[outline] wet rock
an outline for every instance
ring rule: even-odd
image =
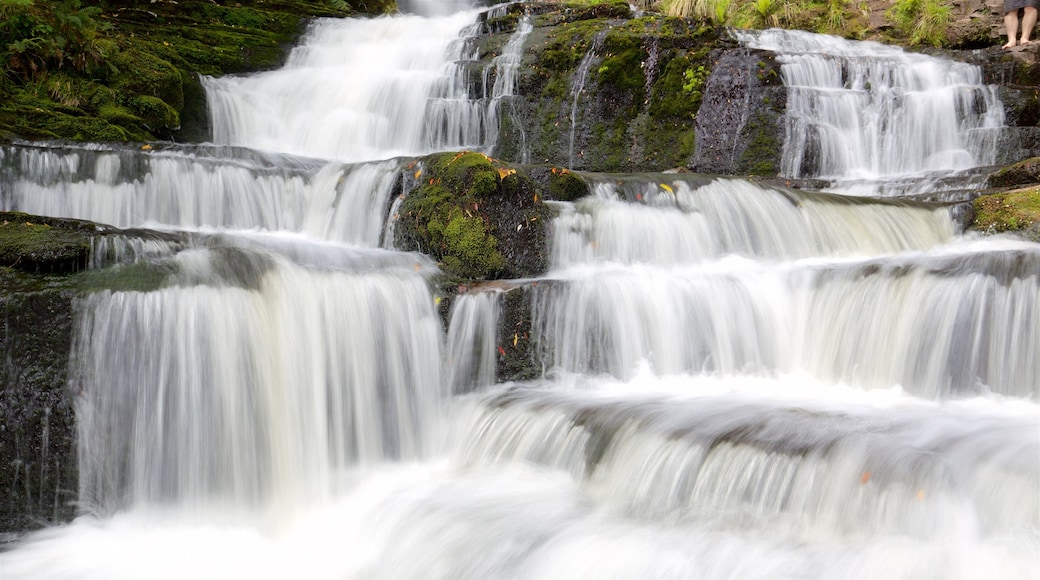
[[[713,60],[714,66],[705,86],[704,100],[697,118],[696,154],[691,167],[694,171],[706,173],[774,176],[779,173],[784,137],[783,115],[786,107],[786,90],[783,86],[774,53],[743,48],[733,48],[719,52]]]
[[[657,16],[632,19],[627,6],[611,5],[593,10],[569,7],[548,11],[531,10],[534,27],[525,44],[522,63],[517,78],[516,96],[502,109],[501,130],[495,156],[589,171],[661,170],[689,164],[694,149],[694,119],[701,102],[703,83],[710,71],[709,54],[723,40],[718,29],[693,20]]]
[[[0,268],[0,415],[0,534],[25,531],[68,520],[73,516],[78,487],[77,480],[73,396],[67,383],[67,368],[71,342],[73,293],[52,276],[27,275],[8,268]]]

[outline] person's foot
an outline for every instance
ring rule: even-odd
[[[1001,48],[1005,49],[1009,49],[1012,48],[1016,46],[1016,41],[1014,40],[1010,40]]]
[[[1033,44],[1031,43],[1035,42],[1029,39],[1022,39],[1018,44],[1019,46],[1023,46]]]

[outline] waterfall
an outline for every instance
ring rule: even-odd
[[[491,386],[495,383],[496,343],[498,331],[500,297],[498,292],[474,292],[459,296],[453,305],[448,328],[447,349],[448,385],[453,393],[460,394]]]
[[[620,185],[607,179],[596,184],[597,197],[586,198],[563,208],[553,224],[553,263],[557,267],[593,262],[676,264],[702,262],[732,254],[772,260],[802,258],[822,255],[858,256],[926,249],[952,240],[955,234],[948,209],[938,206],[874,203],[862,203],[852,199],[768,188],[741,179],[718,179],[705,184],[672,176],[663,176],[658,180],[630,180]],[[643,201],[635,204],[626,202],[626,196]]]
[[[794,178],[818,178],[835,182],[834,188],[866,194],[934,191],[937,177],[993,164],[999,130],[1004,124],[1004,113],[995,86],[983,85],[980,68],[873,43],[858,43],[830,36],[775,29],[759,33],[739,32],[736,37],[747,46],[778,52],[784,84],[788,87],[786,130],[781,175]]]
[[[579,101],[584,89],[588,74],[606,36],[606,30],[594,36],[592,45],[583,57],[571,80],[571,102],[570,121],[571,121],[568,152],[568,167],[575,167],[574,160],[574,145]]]
[[[214,155],[222,152],[149,151],[66,147],[10,147],[0,165],[0,180],[5,186],[0,209],[96,221],[123,228],[147,226],[183,229],[222,228],[296,232],[325,240],[369,246],[378,245],[391,191],[401,169],[393,162],[354,165],[277,157],[269,159],[230,158]]]
[[[440,397],[437,376],[440,334],[424,279],[411,271],[356,275],[309,272],[255,253],[198,251],[179,254],[176,262],[184,271],[178,284],[155,292],[105,292],[91,295],[79,305],[83,321],[73,354],[72,383],[83,392],[78,402],[81,478],[80,501],[94,512],[107,513],[130,506],[171,504],[198,508],[263,510],[273,502],[314,502],[330,495],[339,472],[358,463],[422,456],[422,426],[430,420]]]
[[[963,232],[954,203],[911,200],[904,193],[934,187],[935,174],[966,172],[990,159],[1001,105],[971,67],[875,45],[793,33],[739,33],[743,43],[779,51],[791,97],[784,175],[828,179],[833,193],[794,190],[735,177],[672,174],[582,175],[593,193],[572,202],[551,202],[549,271],[528,279],[472,283],[444,275],[430,257],[393,248],[392,216],[417,175],[407,156],[464,147],[490,152],[498,140],[497,115],[517,97],[514,85],[525,43],[541,34],[537,11],[523,17],[494,60],[477,53],[480,12],[447,0],[411,0],[402,15],[317,21],[280,71],[205,80],[216,144],[138,146],[26,144],[0,146],[0,209],[94,220],[129,230],[95,239],[91,270],[68,280],[75,313],[68,386],[75,404],[79,482],[77,519],[0,547],[4,580],[186,578],[462,580],[579,579],[1028,579],[1040,572],[1040,244]],[[602,40],[599,36],[573,79],[571,157],[582,85]]]
[[[285,68],[257,75],[203,79],[212,119],[212,138],[217,143],[353,162],[468,148],[492,151],[498,136],[498,111],[502,101],[511,98],[524,41],[533,28],[528,19],[522,19],[500,55],[490,64],[496,75],[494,85],[478,94],[471,88],[471,64],[479,61],[480,55],[467,40],[482,30],[482,24],[476,21],[479,11],[470,9],[432,17],[406,16],[373,19],[323,20],[312,26],[301,46],[294,49]]]
[[[513,96],[516,83],[516,75],[520,65],[524,43],[534,27],[529,16],[524,15],[518,23],[516,31],[498,56],[492,60],[492,67],[486,68],[486,72],[494,71],[494,79],[491,92],[491,98],[487,113],[488,131],[485,149],[489,155],[498,141],[498,128],[499,110],[504,100],[510,106],[510,119],[519,132],[520,143],[520,163],[530,163],[525,132],[511,100]],[[487,93],[487,79],[485,78],[485,93]]]

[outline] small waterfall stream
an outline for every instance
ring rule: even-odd
[[[282,70],[206,81],[217,145],[142,149],[44,144],[0,146],[0,208],[152,230],[154,240],[108,238],[95,247],[98,268],[142,267],[141,288],[90,292],[77,299],[77,329],[69,364],[78,424],[81,514],[74,522],[30,535],[0,554],[3,580],[185,578],[462,580],[511,579],[1037,578],[1040,564],[1040,245],[961,232],[948,205],[847,195],[907,191],[902,185],[986,163],[1000,104],[958,64],[894,55],[883,47],[798,35],[780,41],[768,32],[744,43],[806,43],[785,58],[823,76],[843,75],[834,88],[784,72],[793,91],[811,95],[787,128],[810,158],[784,153],[789,176],[825,176],[841,193],[793,191],[734,178],[687,175],[588,175],[594,195],[553,206],[551,265],[543,276],[456,295],[443,325],[437,267],[427,256],[390,249],[384,229],[397,185],[414,177],[402,156],[468,147],[489,151],[498,136],[488,114],[515,94],[511,83],[531,25],[524,19],[498,59],[491,94],[473,95],[460,77],[479,12],[448,1],[426,4],[427,15],[321,21]],[[517,383],[495,375],[504,341],[530,340],[540,376]],[[506,292],[524,296],[530,332],[504,328]],[[831,131],[843,114],[831,101],[854,104],[858,127]],[[838,156],[834,137],[856,143],[854,156]],[[909,89],[919,74],[952,84]],[[842,56],[810,54],[840,43]],[[950,130],[931,144],[932,125]]]
[[[838,190],[851,193],[891,195],[935,191],[936,179],[979,166],[992,165],[998,130],[1004,123],[1004,112],[994,86],[983,85],[979,67],[914,53],[874,43],[855,43],[836,37],[775,29],[761,32],[737,32],[737,38],[747,46],[779,52],[784,83],[788,88],[787,135],[782,162],[782,176],[794,178],[810,177],[833,181]]]
[[[605,30],[594,37],[592,45],[582,58],[571,82],[571,96],[570,127],[568,153],[568,167],[574,167],[574,144],[579,106],[579,102],[584,91],[588,75],[606,36]]]

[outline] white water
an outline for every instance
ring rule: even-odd
[[[136,245],[98,248],[99,262],[142,261],[164,275],[153,290],[92,293],[80,301],[70,387],[76,391],[83,515],[75,521],[31,536],[0,555],[2,579],[138,579],[157,578],[459,579],[632,578],[1035,578],[1040,575],[1040,247],[1014,240],[975,240],[960,235],[945,208],[768,189],[739,179],[610,176],[597,187],[597,197],[561,206],[554,224],[554,270],[522,291],[532,298],[532,335],[546,378],[517,385],[493,385],[503,321],[498,290],[462,294],[452,305],[450,328],[441,328],[431,265],[425,257],[379,249],[396,162],[344,165],[343,159],[388,159],[435,143],[412,116],[449,109],[443,96],[457,84],[456,70],[429,55],[387,58],[435,42],[451,49],[473,17],[400,17],[325,23],[315,34],[346,34],[329,45],[330,61],[298,70],[218,81],[210,88],[234,104],[223,118],[247,118],[226,141],[289,153],[308,153],[337,161],[317,161],[220,149],[202,151],[115,151],[99,147],[0,149],[3,207],[156,228],[166,237]],[[368,100],[357,116],[387,117],[340,133],[346,95],[386,94],[414,71],[414,58],[443,73],[439,80],[407,86],[431,92],[404,115],[384,115],[389,98]],[[369,42],[361,56],[385,68],[346,82],[337,59]],[[385,45],[393,29],[423,36]],[[474,109],[463,107],[449,125],[461,127]],[[283,101],[279,90],[307,89]]]
[[[435,8],[429,16],[407,15],[369,19],[326,20],[313,24],[301,46],[293,50],[285,68],[257,75],[203,79],[212,121],[212,139],[216,143],[354,162],[466,148],[492,152],[498,137],[498,114],[503,100],[512,96],[523,43],[533,27],[524,19],[499,56],[490,63],[496,74],[494,85],[475,95],[469,83],[473,72],[466,64],[477,62],[481,55],[465,40],[483,30],[474,9],[443,11]]]
[[[515,160],[520,163],[530,163],[530,153],[527,148],[526,135],[520,119],[511,103],[511,99],[514,95],[518,71],[521,64],[524,44],[529,34],[533,31],[534,27],[529,16],[524,14],[519,20],[516,31],[497,57],[492,60],[493,67],[486,68],[484,93],[487,93],[488,73],[494,70],[494,79],[490,93],[491,97],[487,114],[487,144],[493,147],[498,142],[498,121],[501,107],[505,105],[509,107],[509,114],[515,129],[519,131],[520,145],[520,158]]]
[[[851,42],[837,37],[774,29],[756,33],[738,33],[738,38],[744,45],[778,52],[784,84],[788,87],[785,142],[781,175],[794,178],[810,177],[833,181],[838,190],[862,194],[934,192],[936,178],[993,163],[998,130],[1004,123],[1004,114],[995,86],[983,85],[979,67],[905,51],[880,44]],[[897,182],[909,182],[911,187],[893,185]]]

